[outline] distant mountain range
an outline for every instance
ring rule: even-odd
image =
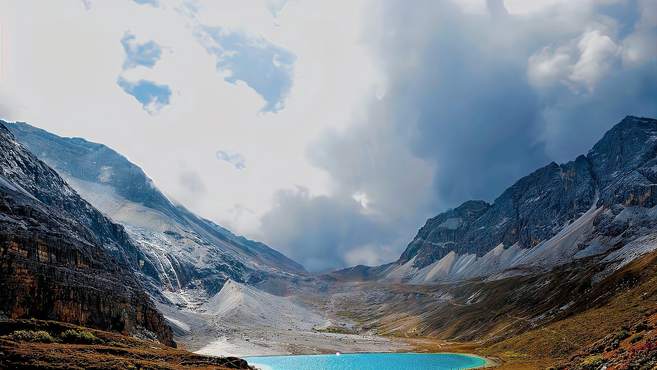
[[[331,306],[335,313],[347,312],[348,317],[360,323],[361,330],[376,330],[377,334],[415,338],[433,337],[448,340],[433,348],[440,351],[449,350],[451,341],[466,342],[466,348],[510,364],[510,368],[616,369],[655,368],[657,362],[657,120],[629,116],[616,125],[587,153],[566,164],[552,163],[517,181],[493,202],[470,201],[428,220],[397,261],[381,266],[356,266],[328,274],[324,279],[332,281]]]
[[[0,318],[52,319],[154,339],[173,346],[173,334],[188,348],[214,355],[229,350],[241,354],[399,349],[408,348],[407,338],[427,337],[470,342],[475,351],[514,363],[551,364],[558,360],[575,369],[594,369],[597,365],[630,363],[657,364],[657,168],[657,120],[628,116],[606,133],[587,154],[565,164],[550,163],[517,181],[492,202],[472,200],[427,220],[397,261],[381,266],[357,266],[326,274],[309,274],[300,265],[264,244],[241,237],[169,200],[140,168],[108,147],[78,138],[63,138],[23,123],[0,123]],[[394,342],[394,336],[406,337],[404,343]]]
[[[556,266],[595,255],[608,256],[603,260],[610,265],[598,278],[657,248],[657,238],[653,235],[657,228],[657,210],[652,209],[657,203],[657,120],[628,116],[606,133],[586,155],[564,164],[551,163],[522,178],[502,193],[492,204],[479,200],[468,201],[427,221],[397,261],[391,264],[372,268],[360,266],[340,271],[336,275],[353,278],[422,283],[489,277],[499,278],[548,270]]]

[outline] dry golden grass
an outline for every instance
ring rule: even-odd
[[[614,296],[604,304],[598,307],[594,307],[561,320],[479,349],[476,351],[485,355],[502,357],[510,363],[522,362],[523,357],[544,364],[556,365],[563,361],[567,361],[574,355],[602,339],[616,334],[640,321],[650,319],[657,309],[657,267],[655,254],[637,261],[605,281],[600,286],[617,287]]]
[[[590,293],[592,297],[606,297],[601,303],[562,319],[522,333],[500,341],[460,342],[453,342],[431,338],[406,338],[419,352],[450,352],[479,354],[493,361],[499,369],[531,369],[572,368],[581,362],[586,369],[586,362],[602,359],[609,362],[616,356],[630,356],[636,348],[645,348],[647,339],[657,336],[657,266],[657,254],[651,254],[634,262],[598,285]],[[605,338],[613,338],[624,330],[629,330],[628,335],[623,337],[618,351],[608,350],[602,354],[590,353],[588,349]],[[645,333],[634,333],[628,329],[640,322],[652,323],[653,330]],[[497,323],[501,330],[512,329],[513,321],[506,319]],[[609,367],[623,369],[627,367]]]
[[[26,368],[35,369],[117,369],[215,369],[219,370],[234,369],[248,369],[245,361],[235,358],[223,358],[204,356],[165,346],[157,342],[138,339],[118,334],[85,328],[58,322],[34,320],[10,320],[0,322],[0,368],[17,369]],[[48,343],[33,341],[30,335],[12,335],[17,332],[26,333],[46,332],[57,341]],[[70,343],[72,330],[79,334],[88,344]],[[73,341],[80,342],[76,336]]]

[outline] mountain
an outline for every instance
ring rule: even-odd
[[[457,207],[428,220],[395,263],[360,273],[381,279],[419,283],[473,278],[498,274],[500,277],[544,270],[588,256],[608,254],[606,262],[616,261],[615,269],[634,258],[655,249],[654,237],[657,195],[657,120],[628,116],[606,133],[586,155],[564,164],[551,163],[522,178],[502,193],[492,204],[478,200],[468,201]],[[355,273],[351,269],[341,272],[342,276]]]
[[[105,145],[93,143],[80,138],[63,138],[23,123],[5,123],[21,143],[56,170],[83,197],[108,216],[125,227],[128,234],[155,269],[152,281],[154,294],[162,294],[169,303],[187,307],[198,306],[221,290],[224,282],[230,280],[241,283],[266,284],[266,280],[287,279],[306,274],[303,267],[280,253],[261,243],[235,235],[226,229],[194,214],[182,206],[171,201],[163,194],[138,166]]]
[[[347,316],[357,322],[356,331],[375,330],[378,334],[415,338],[422,343],[429,337],[439,339],[429,350],[448,351],[455,341],[470,351],[495,358],[510,368],[609,369],[636,369],[657,367],[657,167],[657,120],[629,116],[609,130],[589,152],[565,164],[552,163],[520,179],[491,203],[477,200],[467,202],[428,220],[397,261],[381,266],[357,266],[327,274],[324,278],[332,282],[329,306],[333,314]]]
[[[172,332],[139,281],[141,276],[154,275],[156,270],[121,226],[114,223],[78,195],[56,172],[19,144],[4,124],[0,123],[0,316],[11,319],[36,318],[63,321],[105,330],[117,331],[156,339],[173,347]]]
[[[471,351],[525,368],[547,367],[592,369],[607,364],[657,364],[657,198],[657,119],[626,117],[603,136],[588,153],[564,164],[550,163],[516,182],[491,203],[474,199],[428,220],[397,261],[377,267],[358,266],[323,275],[307,274],[300,266],[262,244],[244,239],[168,200],[138,167],[104,146],[79,139],[61,138],[24,124],[8,124],[17,138],[58,171],[80,195],[126,229],[122,238],[70,211],[110,247],[102,248],[142,280],[177,337],[186,347],[209,354],[266,354],[388,350]],[[12,182],[15,194],[31,185]],[[19,163],[12,163],[6,168],[22,168]],[[51,219],[65,215],[62,210]]]

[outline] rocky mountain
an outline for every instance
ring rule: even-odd
[[[58,174],[21,145],[4,125],[0,122],[0,315],[9,319],[36,318],[63,321],[106,330],[118,331],[157,339],[168,345],[174,345],[171,331],[138,280],[138,276],[156,276],[156,268],[129,237],[123,227],[114,223],[82,198]]]
[[[197,216],[181,205],[173,202],[162,193],[140,168],[115,151],[103,145],[90,142],[80,138],[63,138],[24,123],[5,123],[21,143],[56,170],[80,194],[106,215],[124,226],[128,234],[154,270],[152,282],[154,294],[161,295],[163,300],[175,305],[192,308],[198,306],[220,291],[225,281],[231,280],[239,283],[266,284],[267,280],[288,279],[305,274],[304,268],[282,254],[261,243],[235,235],[226,229],[208,220]]]
[[[657,363],[657,274],[657,204],[655,197],[657,161],[657,119],[626,117],[603,136],[588,153],[564,164],[552,163],[521,179],[502,193],[493,203],[470,201],[428,220],[398,260],[389,264],[375,267],[357,266],[326,275],[331,295],[326,305],[337,315],[344,312],[358,323],[356,331],[376,330],[379,335],[443,339],[432,350],[445,351],[455,341],[483,355],[494,356],[510,368],[609,369],[653,368]]]
[[[105,214],[125,227],[126,246],[110,233],[106,236],[112,256],[142,275],[160,310],[186,347],[206,353],[243,354],[389,350],[407,349],[414,337],[422,350],[436,339],[465,342],[479,353],[514,363],[532,364],[526,368],[546,367],[562,361],[612,363],[608,356],[616,356],[620,362],[646,358],[643,348],[657,362],[654,330],[657,326],[655,276],[657,269],[657,206],[654,189],[657,179],[657,119],[628,117],[614,127],[587,153],[566,164],[551,163],[516,182],[491,203],[473,200],[428,220],[397,261],[377,267],[358,266],[325,275],[306,274],[301,267],[264,245],[240,237],[168,200],[139,168],[106,147],[79,139],[61,138],[24,124],[8,124],[17,138],[58,171],[75,190]],[[617,340],[617,333],[625,331],[632,336]],[[435,351],[449,350],[439,340]],[[394,337],[404,336],[403,344]]]
[[[657,120],[628,116],[610,130],[588,153],[564,164],[551,163],[522,178],[502,193],[492,204],[478,200],[468,201],[457,207],[428,220],[395,263],[374,268],[358,267],[338,272],[342,276],[422,283],[434,281],[455,280],[487,276],[501,277],[544,270],[593,255],[609,254],[607,262],[616,261],[616,267],[625,264],[637,256],[655,248],[655,236],[651,233],[655,230],[657,171]]]

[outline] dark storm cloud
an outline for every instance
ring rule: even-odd
[[[436,164],[435,189],[442,206],[449,206],[468,198],[492,198],[501,188],[546,159],[541,143],[537,141],[538,96],[529,85],[525,76],[526,62],[531,53],[513,30],[517,25],[510,17],[475,16],[463,14],[450,3],[438,6],[427,3],[424,12],[414,11],[406,16],[414,18],[414,25],[409,28],[403,18],[395,16],[402,4],[382,8],[382,17],[388,20],[384,28],[395,35],[391,39],[379,43],[383,60],[389,61],[387,70],[392,74],[391,85],[382,105],[393,112],[398,129],[412,132],[405,141],[413,153]],[[496,7],[495,14],[504,13]],[[417,49],[417,41],[423,44]],[[398,56],[407,55],[410,60]]]
[[[270,242],[283,252],[292,256],[310,270],[319,271],[329,268],[346,264],[345,255],[351,250],[368,242],[372,237],[371,233],[385,233],[386,231],[378,227],[371,219],[359,212],[357,204],[348,200],[339,199],[322,196],[312,197],[302,188],[295,191],[282,191],[277,194],[277,204],[274,209],[263,218],[264,232],[274,236]]]
[[[628,1],[614,6],[567,2],[535,14],[521,16],[507,13],[502,1],[491,1],[485,14],[465,13],[452,1],[396,2],[375,3],[374,16],[366,37],[389,79],[385,97],[372,100],[367,116],[342,133],[329,133],[308,151],[313,164],[328,171],[335,184],[331,196],[282,195],[276,208],[263,219],[264,233],[310,269],[344,266],[359,259],[374,261],[377,249],[399,253],[426,217],[472,198],[490,200],[522,176],[552,160],[565,161],[587,151],[604,132],[627,115],[657,116],[657,19],[654,1]],[[364,208],[353,194],[367,194],[368,205]]]
[[[364,122],[343,133],[327,132],[319,142],[311,146],[308,154],[314,164],[330,173],[335,186],[334,192],[329,196],[313,196],[303,189],[278,192],[273,210],[262,218],[262,232],[266,241],[304,265],[307,269],[316,271],[358,264],[374,265],[392,261],[398,257],[400,246],[404,246],[422,221],[432,210],[426,199],[431,198],[431,170],[426,163],[411,156],[396,135],[385,116],[385,112],[374,112],[381,118],[375,128]]]
[[[628,114],[654,115],[657,108],[655,89],[657,77],[654,61],[637,66],[622,66],[621,50],[606,51],[597,45],[613,39],[619,31],[611,29],[610,9],[605,8],[606,14],[589,14],[578,16],[576,10],[569,8],[567,16],[556,10],[530,18],[507,16],[499,1],[493,2],[495,10],[485,15],[464,14],[451,3],[429,1],[420,6],[409,7],[402,2],[388,3],[381,10],[382,21],[372,34],[390,34],[377,42],[381,57],[386,63],[392,82],[384,104],[399,115],[395,122],[399,129],[411,125],[413,134],[407,142],[415,155],[436,164],[435,191],[440,208],[451,207],[470,198],[492,199],[521,176],[552,160],[564,161],[584,152],[610,127]],[[544,88],[529,79],[530,59],[546,47],[572,53],[563,74],[555,76],[554,86]],[[596,27],[600,29],[598,37],[583,42]],[[566,16],[573,17],[568,24],[563,24]],[[619,49],[622,39],[614,41]],[[599,72],[604,75],[593,81]],[[410,27],[407,19],[414,19]]]

